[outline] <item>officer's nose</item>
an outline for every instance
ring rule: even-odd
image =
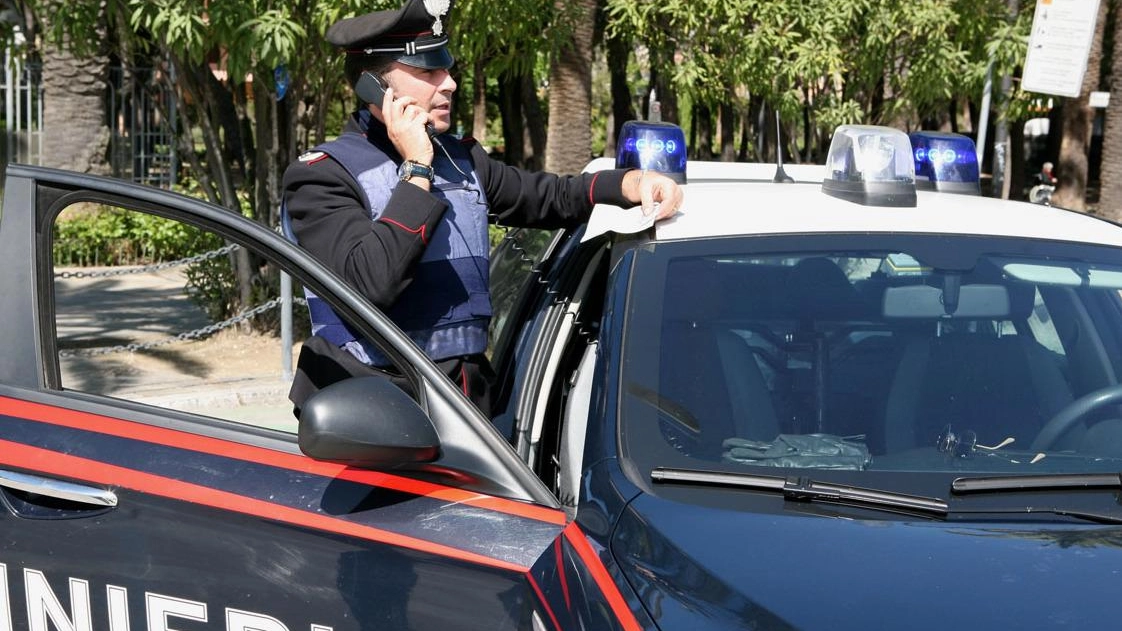
[[[439,83],[438,84],[438,90],[441,92],[445,92],[450,93],[455,91],[458,87],[456,82],[452,77],[451,73],[446,69],[442,69],[443,74]]]

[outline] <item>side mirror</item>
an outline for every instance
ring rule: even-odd
[[[365,468],[389,469],[405,465],[431,462],[439,458],[441,451],[439,438],[430,419],[414,400],[387,379],[375,376],[367,376],[347,379],[327,386],[307,399],[300,411],[298,438],[300,449],[311,458]]]

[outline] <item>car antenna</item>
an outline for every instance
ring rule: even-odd
[[[772,182],[779,183],[789,183],[794,182],[794,179],[786,173],[783,167],[783,146],[779,112],[775,111],[777,134],[777,169]]]

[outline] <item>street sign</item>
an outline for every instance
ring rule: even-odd
[[[1078,97],[1082,90],[1082,84],[1095,27],[1100,0],[1037,0],[1022,80],[1022,88],[1027,91],[1071,97]]]

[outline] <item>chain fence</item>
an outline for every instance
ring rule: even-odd
[[[56,273],[54,278],[69,279],[106,278],[134,274],[150,273],[186,265],[194,264],[228,254],[241,246],[237,244],[230,244],[221,248],[193,256],[175,260],[148,265],[89,272],[77,271],[67,271]]]
[[[167,338],[146,342],[137,342],[121,345],[77,350],[61,351],[58,356],[65,358],[74,357],[90,357],[123,352],[133,352],[152,349],[179,342],[202,339],[222,330],[236,325],[281,306],[284,302],[284,296],[270,300],[260,305],[245,310],[225,320]],[[150,273],[200,262],[228,254],[239,248],[239,244],[230,244],[221,248],[190,257],[149,265],[88,272],[78,271],[74,272],[68,271],[56,273],[55,277],[61,279],[86,279],[115,277],[124,275]],[[308,304],[304,298],[293,297],[291,302],[303,305]]]

